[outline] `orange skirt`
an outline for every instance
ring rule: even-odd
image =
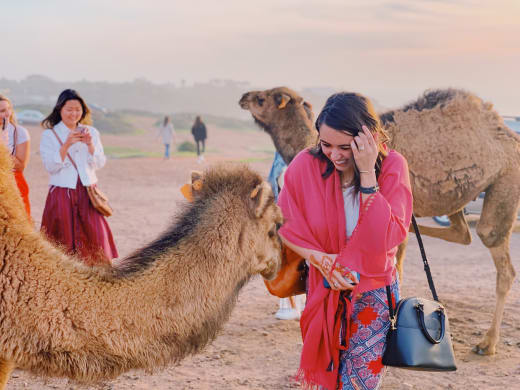
[[[24,203],[27,214],[30,219],[31,213],[31,211],[29,199],[29,188],[23,174],[23,171],[13,171],[17,185],[22,198]]]

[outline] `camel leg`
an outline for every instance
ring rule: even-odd
[[[451,223],[450,227],[446,228],[439,228],[419,225],[420,234],[445,240],[451,242],[467,245],[471,244],[471,233],[462,209],[457,212],[448,216]],[[411,226],[409,231],[413,231],[413,227]]]
[[[396,266],[399,276],[399,281],[401,285],[403,283],[403,279],[404,273],[403,264],[405,256],[405,254],[408,242],[408,235],[403,242],[398,246],[398,249],[396,255]]]
[[[496,306],[491,326],[480,343],[472,350],[479,354],[491,355],[496,353],[496,346],[499,339],[500,327],[502,321],[505,303],[515,277],[515,272],[510,258],[509,241],[517,213],[518,203],[520,196],[520,186],[513,187],[510,183],[520,183],[520,175],[516,174],[516,178],[510,176],[502,178],[486,192],[482,214],[477,226],[477,232],[485,246],[489,248],[497,271],[496,280]]]
[[[9,379],[10,375],[14,368],[14,366],[13,362],[0,358],[0,390],[4,390],[6,387],[7,382]]]

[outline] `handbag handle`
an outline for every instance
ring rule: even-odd
[[[435,311],[438,313],[441,327],[441,330],[439,339],[434,339],[429,333],[426,326],[424,319],[424,304],[418,303],[415,307],[420,326],[423,333],[426,338],[433,344],[439,344],[444,337],[445,333],[445,317],[443,308],[439,308]]]
[[[429,265],[427,260],[425,251],[420,233],[414,214],[412,214],[411,221],[416,235],[420,250],[425,272],[427,277],[429,287],[432,293],[433,299],[438,302],[439,301],[434,284]],[[392,302],[391,294],[391,290],[389,285],[387,285],[386,288],[388,303],[389,305],[390,319],[392,323],[392,329],[395,329],[395,325],[394,308]]]

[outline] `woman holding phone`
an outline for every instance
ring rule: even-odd
[[[18,125],[15,116],[12,104],[8,98],[0,94],[0,141],[3,141],[11,153],[13,161],[13,170],[16,182],[24,203],[27,214],[30,220],[31,212],[29,198],[29,188],[23,173],[29,161],[30,151],[30,136],[27,130],[23,127]]]
[[[50,175],[49,190],[42,218],[41,230],[52,240],[65,246],[70,253],[77,254],[86,264],[107,263],[118,255],[111,231],[105,218],[91,204],[86,187],[97,183],[96,170],[102,168],[106,161],[98,130],[90,125],[90,111],[83,99],[75,90],[67,89],[60,94],[53,110],[42,122],[42,126],[47,129],[41,134],[40,153],[44,166]]]
[[[360,94],[343,92],[330,96],[315,123],[320,137],[317,146],[300,152],[289,165],[284,176],[284,186],[279,196],[278,204],[282,210],[285,222],[278,232],[284,243],[310,262],[308,281],[307,302],[300,321],[303,343],[299,374],[305,388],[334,390],[373,389],[379,388],[384,372],[382,360],[387,332],[390,326],[386,287],[390,284],[393,298],[397,301],[399,288],[394,261],[398,245],[406,238],[412,214],[412,200],[407,163],[403,156],[386,146],[387,136],[370,101]]]

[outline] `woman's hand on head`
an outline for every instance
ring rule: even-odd
[[[370,171],[374,169],[378,153],[377,134],[375,137],[366,126],[362,125],[362,129],[352,141],[350,145],[351,145],[352,150],[357,168],[361,171]]]
[[[311,255],[309,260],[313,266],[317,268],[329,284],[331,289],[336,291],[345,290],[351,290],[356,286],[346,279],[342,274],[335,266],[331,273],[331,270],[337,256],[336,254],[325,254],[317,252],[316,254]]]

